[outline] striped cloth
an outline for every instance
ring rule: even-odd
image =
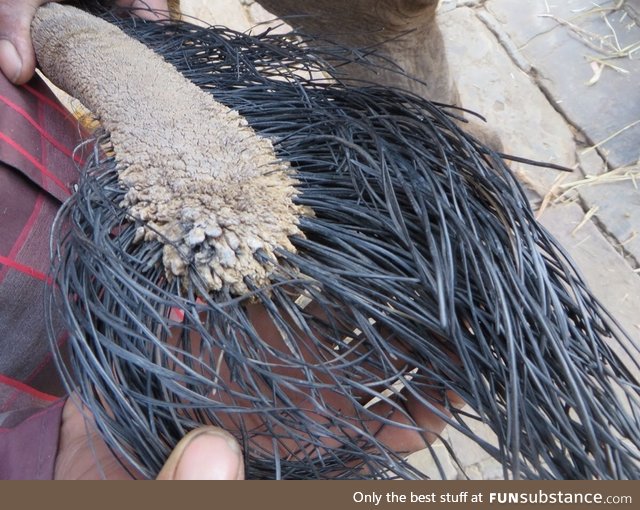
[[[67,198],[78,175],[77,164],[81,160],[73,151],[81,136],[77,122],[60,104],[42,81],[36,78],[23,87],[13,87],[0,72],[0,478],[45,478],[51,476],[58,432],[55,428],[58,423],[64,392],[52,362],[44,318],[44,289],[49,283],[49,239],[52,222],[61,203]],[[64,344],[65,338],[59,326],[57,341]]]

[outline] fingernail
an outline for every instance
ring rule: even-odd
[[[7,78],[13,82],[17,81],[21,73],[23,63],[14,45],[9,41],[3,38],[0,42],[0,68],[2,72]]]
[[[238,444],[231,436],[221,431],[205,431],[193,438],[185,448],[174,473],[174,479],[179,480],[237,480],[241,471],[242,455]]]

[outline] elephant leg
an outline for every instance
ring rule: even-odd
[[[434,101],[457,105],[459,101],[457,90],[450,75],[442,35],[436,23],[436,10],[439,0],[263,0],[258,0],[260,4],[275,15],[283,19],[300,32],[333,41],[342,46],[353,49],[373,49],[376,56],[368,59],[379,66],[368,66],[355,63],[340,68],[345,78],[404,88]],[[407,76],[397,73],[399,67]]]

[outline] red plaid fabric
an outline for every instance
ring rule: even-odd
[[[11,433],[13,447],[22,440],[15,435],[15,428],[22,423],[30,433],[42,426],[34,414],[60,400],[63,390],[52,362],[44,320],[44,289],[49,283],[49,239],[52,223],[58,208],[67,197],[78,175],[77,165],[79,158],[72,152],[80,140],[80,131],[76,121],[58,102],[43,82],[36,78],[24,87],[14,87],[0,74],[0,477],[8,471],[1,466],[11,461],[12,449],[2,444]],[[31,459],[34,466],[42,467],[44,459]],[[59,328],[58,342],[64,342],[63,330]]]

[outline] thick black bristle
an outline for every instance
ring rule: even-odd
[[[195,272],[187,289],[165,278],[161,242],[136,243],[137,225],[119,205],[126,191],[119,183],[114,160],[93,153],[74,196],[60,213],[54,247],[57,288],[50,301],[51,314],[62,314],[70,331],[71,365],[67,373],[111,448],[147,476],[154,476],[184,432],[209,422],[230,430],[242,442],[249,478],[418,478],[424,475],[380,439],[386,425],[415,431],[431,441],[441,430],[425,430],[414,414],[415,405],[425,408],[481,445],[505,466],[507,476],[530,478],[638,478],[640,474],[640,434],[637,348],[588,290],[558,243],[537,223],[520,186],[500,156],[463,132],[446,108],[400,91],[371,86],[347,87],[319,76],[332,70],[317,53],[287,36],[241,34],[222,28],[114,19],[125,31],[158,52],[190,80],[245,117],[258,133],[273,140],[278,156],[292,164],[300,193],[296,201],[314,212],[299,219],[305,237],[293,238],[298,253],[279,252],[269,288],[258,288],[249,280],[250,295],[208,294]],[[497,436],[497,444],[488,444],[473,431],[477,420],[487,424]],[[472,408],[459,409],[458,398]]]

